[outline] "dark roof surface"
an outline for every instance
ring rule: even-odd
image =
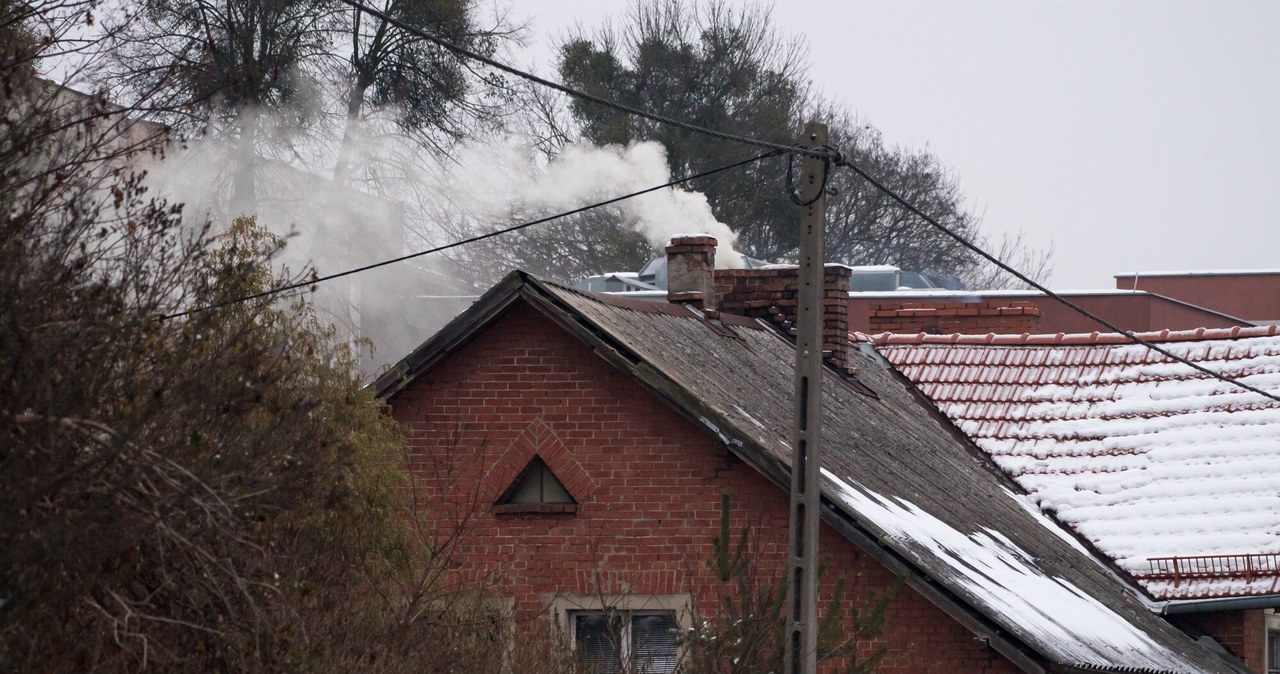
[[[1063,665],[1106,671],[1241,672],[1157,616],[1071,538],[1010,487],[988,460],[964,441],[875,356],[855,351],[850,357],[859,379],[879,396],[863,394],[839,372],[828,369],[823,381],[824,518],[875,558],[906,577],[909,584],[1027,670]],[[389,398],[519,298],[531,303],[687,417],[718,436],[741,457],[780,485],[787,485],[794,347],[769,327],[743,319],[709,321],[685,307],[588,295],[516,273],[375,384],[379,395]]]

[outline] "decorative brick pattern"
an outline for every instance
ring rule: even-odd
[[[449,540],[458,579],[487,579],[498,593],[513,597],[518,616],[547,615],[556,593],[578,595],[690,595],[703,610],[713,611],[721,586],[704,565],[719,527],[721,493],[731,493],[731,527],[752,526],[756,560],[764,577],[780,578],[785,561],[787,493],[729,454],[723,446],[527,305],[519,304],[440,365],[389,400],[395,418],[404,426],[410,447],[410,467],[428,499],[423,511],[432,531]],[[883,642],[891,649],[878,671],[884,674],[931,672],[1013,672],[1012,665],[973,640],[973,635],[908,587],[889,606]],[[516,465],[530,447],[543,447],[552,436],[594,486],[582,492],[576,514],[494,515],[485,479],[501,461]],[[838,578],[845,579],[847,601],[860,603],[889,585],[893,575],[830,528],[822,528],[822,555],[830,560],[821,593],[830,600]],[[558,468],[544,455],[561,479],[575,480]]]
[[[585,471],[554,433],[541,419],[535,419],[511,444],[506,451],[495,463],[481,481],[481,492],[488,501],[493,502],[500,498],[535,456],[539,456],[577,503],[589,496],[595,485]]]
[[[978,333],[1016,334],[1037,332],[1041,310],[1033,301],[992,299],[978,302],[904,302],[873,304],[870,316],[870,330],[872,334],[885,333],[924,333],[931,334]]]
[[[720,312],[767,319],[788,334],[795,334],[794,322],[798,308],[798,267],[722,270],[715,270],[715,291]],[[846,266],[826,265],[824,273],[823,314],[823,355],[839,367],[847,367],[849,349],[847,311],[850,271]]]

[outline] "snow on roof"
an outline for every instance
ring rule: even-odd
[[[1228,270],[1198,270],[1119,272],[1113,275],[1117,278],[1165,276],[1221,276],[1244,275],[1280,275],[1280,269],[1254,269],[1244,270],[1238,269]]]
[[[1196,668],[1175,652],[1159,644],[1146,633],[1072,583],[1041,570],[1034,557],[998,531],[986,528],[967,535],[902,497],[886,497],[858,485],[854,486],[826,470],[822,472],[845,504],[869,518],[888,536],[907,540],[930,551],[949,562],[966,588],[1015,623],[1057,635],[1062,660],[1083,664],[1099,662],[1142,670],[1183,671]]]
[[[900,299],[905,297],[956,298],[971,298],[975,301],[985,297],[1036,297],[1045,296],[1041,291],[1026,289],[964,290],[954,290],[938,288],[908,288],[894,291],[850,291],[849,296],[855,298],[882,299]],[[1069,289],[1053,291],[1059,296],[1147,295],[1151,293],[1144,290],[1110,289]]]
[[[936,406],[996,461],[1037,503],[1109,556],[1157,599],[1182,599],[1271,594],[1280,589],[1280,404],[1197,372],[1117,335],[1037,336],[877,336],[878,350],[935,402]],[[1164,347],[1183,357],[1264,390],[1280,392],[1280,336],[1274,327],[1164,333]],[[1244,573],[1235,567],[1247,565],[1258,573]]]

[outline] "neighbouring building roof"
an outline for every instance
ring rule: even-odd
[[[880,335],[873,338],[879,351],[1024,489],[1036,505],[1067,525],[1109,557],[1157,599],[1177,600],[1280,594],[1280,404],[1205,375],[1119,335],[1094,333],[1074,335]],[[1151,333],[1143,336],[1181,357],[1264,390],[1280,392],[1280,327],[1262,327]]]
[[[1128,272],[1115,275],[1116,288],[1140,289],[1239,318],[1246,322],[1257,325],[1280,323],[1280,270],[1220,270],[1216,271],[1154,272]],[[1177,327],[1172,324],[1158,327]]]
[[[984,334],[993,331],[981,324],[929,327],[906,330],[877,326],[876,312],[885,309],[975,306],[998,302],[1028,303],[1039,311],[1030,330],[1015,329],[993,330],[998,333],[1082,333],[1098,329],[1098,323],[1036,290],[987,290],[977,291],[905,290],[893,292],[850,292],[849,325],[851,330],[871,334],[887,331],[911,334],[921,331],[942,334],[961,332]],[[1125,330],[1142,332],[1163,329],[1192,329],[1200,327],[1246,327],[1252,324],[1244,319],[1180,299],[1144,290],[1113,289],[1109,290],[1063,290],[1055,293]]]
[[[909,585],[1027,671],[1067,668],[1121,672],[1244,672],[1161,619],[1107,568],[1039,510],[910,389],[909,384],[871,353],[856,352],[850,356],[858,381],[842,370],[827,368],[822,383],[824,438],[824,520],[880,563],[905,576]],[[788,485],[794,349],[790,341],[764,323],[726,315],[715,321],[685,306],[584,293],[514,272],[438,335],[404,359],[373,385],[381,398],[391,397],[520,302],[528,303],[576,337],[784,489]]]

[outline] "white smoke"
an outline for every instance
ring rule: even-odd
[[[456,221],[471,222],[484,232],[511,222],[514,213],[554,214],[671,181],[664,146],[654,142],[602,147],[567,145],[551,160],[520,138],[505,135],[486,142],[462,142],[448,157],[426,153],[418,142],[384,125],[380,134],[362,135],[358,153],[367,161],[394,168],[395,176],[381,180],[381,197],[333,183],[331,139],[306,139],[306,130],[289,121],[262,115],[264,125],[300,135],[311,157],[293,151],[291,160],[258,158],[255,169],[258,221],[288,242],[279,263],[295,274],[313,266],[320,277],[452,241],[459,236]],[[442,255],[433,255],[320,284],[312,297],[319,312],[353,340],[364,337],[373,343],[374,353],[363,353],[363,367],[369,375],[402,357],[464,309],[480,292],[450,274],[452,261]],[[147,167],[151,193],[185,204],[185,215],[194,226],[208,221],[225,226],[232,219],[231,196],[239,163],[231,146],[217,141],[194,141]],[[673,234],[706,233],[718,239],[716,266],[726,269],[743,265],[731,229],[716,220],[703,194],[676,189],[664,189],[614,204],[627,226],[642,234],[659,256]]]
[[[473,218],[497,219],[517,205],[549,212],[563,211],[670,182],[672,178],[663,145],[652,141],[600,147],[581,144],[568,145],[550,162],[540,162],[538,153],[530,146],[510,137],[494,142],[465,144],[458,155],[459,166],[447,172],[447,183],[441,187],[454,195]],[[718,240],[716,266],[720,268],[742,267],[741,255],[735,250],[736,233],[715,218],[704,194],[669,188],[618,202],[627,224],[643,235],[659,256],[672,235],[692,233],[710,234]]]

